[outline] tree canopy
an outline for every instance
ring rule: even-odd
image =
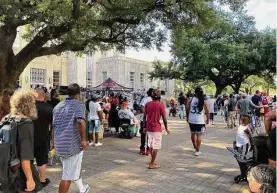
[[[216,95],[220,94],[226,86],[231,86],[237,94],[243,81],[252,75],[260,75],[258,76],[268,75],[275,71],[276,63],[276,43],[275,34],[276,30],[269,29],[262,31],[255,30],[255,23],[254,18],[247,16],[245,11],[241,10],[240,11],[231,13],[225,13],[221,12],[222,19],[217,21],[214,25],[208,27],[193,29],[176,28],[173,34],[173,43],[172,48],[173,60],[166,65],[158,61],[154,62],[156,71],[150,74],[153,77],[160,77],[164,76],[170,78],[175,78],[187,81],[194,81],[209,80],[213,81],[216,87]]]
[[[148,48],[157,47],[159,50],[162,44],[166,39],[166,29],[171,29],[173,24],[177,23],[188,28],[198,25],[201,26],[210,24],[214,19],[216,14],[213,8],[210,6],[212,1],[208,2],[204,0],[185,1],[179,0],[2,0],[0,3],[0,42],[2,46],[0,48],[0,90],[9,86],[16,81],[23,70],[34,58],[46,55],[57,54],[67,51],[86,51],[91,50],[115,48],[121,51],[129,47],[136,48]],[[16,54],[13,49],[13,44],[17,34],[17,28],[21,26],[27,26],[27,30],[24,36],[29,43]],[[229,5],[231,9],[236,9],[245,3],[246,0],[213,0],[224,5]]]

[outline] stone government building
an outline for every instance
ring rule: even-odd
[[[152,69],[152,63],[140,60],[129,58],[122,54],[112,51],[108,51],[106,52],[97,52],[93,54],[85,54],[81,56],[76,56],[76,53],[68,52],[58,56],[53,55],[40,57],[35,59],[25,68],[18,81],[20,86],[24,88],[29,88],[33,85],[42,85],[47,87],[47,88],[60,85],[65,86],[71,83],[78,83],[81,87],[91,88],[100,84],[108,78],[112,78],[113,80],[126,87],[130,87],[134,89],[134,91],[142,90],[146,90],[151,87],[158,88],[165,91],[167,96],[174,96],[175,83],[174,80],[155,80],[151,81],[148,74]]]
[[[30,62],[19,77],[18,84],[23,88],[29,88],[33,85],[39,85],[46,86],[47,88],[60,85],[62,86],[66,86],[71,83],[78,83],[81,87],[88,88],[94,87],[100,84],[108,78],[112,79],[118,83],[126,87],[130,87],[134,89],[134,91],[142,90],[146,90],[151,87],[158,88],[165,91],[167,96],[173,96],[175,88],[175,80],[160,80],[156,79],[151,81],[148,74],[152,70],[152,63],[146,61],[129,58],[122,54],[114,50],[109,51],[99,51],[95,53],[90,53],[79,56],[72,52],[67,52],[60,55],[54,55],[39,57]],[[24,31],[24,27],[19,27],[17,37],[14,43],[14,49],[16,53],[28,43],[21,37]]]

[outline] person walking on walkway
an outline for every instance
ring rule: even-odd
[[[235,120],[235,112],[236,114],[235,110],[236,102],[235,102],[233,94],[230,94],[227,106],[228,112],[227,127],[227,128],[231,128],[232,129],[234,127],[236,127]]]
[[[182,91],[179,96],[178,100],[180,107],[180,109],[179,116],[181,120],[182,118],[185,119],[185,110],[186,98],[183,93]]]
[[[35,103],[36,101],[36,93],[30,89],[25,91],[18,91],[12,96],[10,104],[11,104],[11,117],[13,117],[17,120],[17,150],[20,162],[19,174],[16,176],[15,183],[11,184],[12,188],[11,192],[37,192],[35,193],[41,192],[42,188],[40,181],[38,172],[34,164],[34,128],[32,120],[37,118],[37,112]]]
[[[213,125],[214,125],[214,121],[215,107],[215,102],[213,98],[209,97],[208,96],[207,102],[209,106],[210,120],[210,122],[209,123]]]
[[[59,187],[59,193],[67,193],[70,187],[72,181],[74,181],[78,188],[80,193],[88,193],[90,189],[89,185],[84,185],[80,176],[81,172],[81,168],[83,156],[83,150],[87,148],[86,133],[85,108],[80,99],[80,86],[77,84],[70,84],[68,87],[68,93],[69,97],[65,101],[61,102],[54,108],[53,113],[54,144],[57,153],[61,158],[62,163],[63,167],[62,172],[62,178]]]
[[[92,100],[89,104],[90,118],[89,135],[89,144],[90,146],[93,145],[93,136],[95,132],[95,146],[100,146],[103,144],[99,142],[99,133],[101,126],[103,123],[103,112],[100,104],[99,103],[99,99],[102,97],[99,95],[93,95],[92,98]]]
[[[140,131],[141,137],[140,154],[143,155],[149,155],[150,153],[149,148],[146,143],[147,143],[146,140],[146,133],[142,132],[144,131],[144,127],[143,122],[144,122],[143,118],[145,110],[145,107],[148,102],[152,101],[152,99],[151,97],[154,89],[153,88],[149,88],[149,90],[147,92],[147,96],[143,98],[140,105],[141,106],[141,110],[140,108],[142,115],[141,113],[140,124]]]
[[[56,105],[60,102],[58,90],[56,89],[51,89],[50,94],[50,100],[48,102],[54,109]]]
[[[162,117],[165,128],[167,134],[170,134],[170,130],[168,129],[166,115],[166,111],[165,107],[160,101],[161,96],[160,91],[156,90],[154,90],[152,94],[152,101],[148,102],[145,107],[144,116],[144,133],[146,133],[148,137],[148,145],[150,149],[151,157],[151,161],[149,165],[149,169],[156,169],[160,168],[160,166],[156,161],[157,154],[159,149],[161,149],[162,133],[162,128],[160,122],[161,117]]]
[[[37,119],[33,121],[34,125],[34,153],[36,160],[37,166],[40,176],[40,181],[43,187],[47,186],[50,182],[50,180],[45,176],[46,172],[46,165],[48,162],[48,153],[50,149],[50,144],[49,133],[50,125],[52,124],[53,112],[52,114],[53,109],[51,105],[46,103],[45,100],[45,93],[43,89],[41,88],[37,88],[36,91],[37,94],[36,105],[38,115]]]
[[[196,96],[192,98],[192,100],[188,103],[187,110],[187,121],[189,124],[191,132],[191,139],[195,152],[195,156],[199,156],[201,154],[200,149],[202,139],[202,135],[204,132],[206,127],[205,124],[209,124],[209,109],[208,104],[204,99],[204,95],[203,91],[201,87],[197,87],[195,90],[195,94]],[[206,116],[206,122],[205,120],[204,111]]]
[[[242,97],[242,99],[238,101],[238,107],[240,114],[240,116],[244,115],[248,115],[252,113],[253,108],[262,108],[262,106],[258,106],[254,104],[251,100],[247,98],[247,94],[243,94]]]

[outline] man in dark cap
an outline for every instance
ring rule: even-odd
[[[149,88],[149,90],[147,92],[147,96],[143,98],[140,105],[141,106],[141,110],[140,108],[142,115],[141,113],[140,126],[141,142],[140,150],[140,154],[143,155],[149,155],[150,153],[149,148],[146,144],[146,135],[143,131],[143,116],[145,108],[145,106],[148,102],[152,101],[152,98],[151,98],[153,90],[154,90],[153,88]]]

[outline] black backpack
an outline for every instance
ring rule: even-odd
[[[5,192],[8,189],[9,185],[14,184],[14,182],[19,173],[20,164],[20,160],[18,156],[17,149],[18,128],[17,125],[20,121],[20,119],[15,118],[8,115],[0,122],[0,176],[0,192],[3,191]]]

